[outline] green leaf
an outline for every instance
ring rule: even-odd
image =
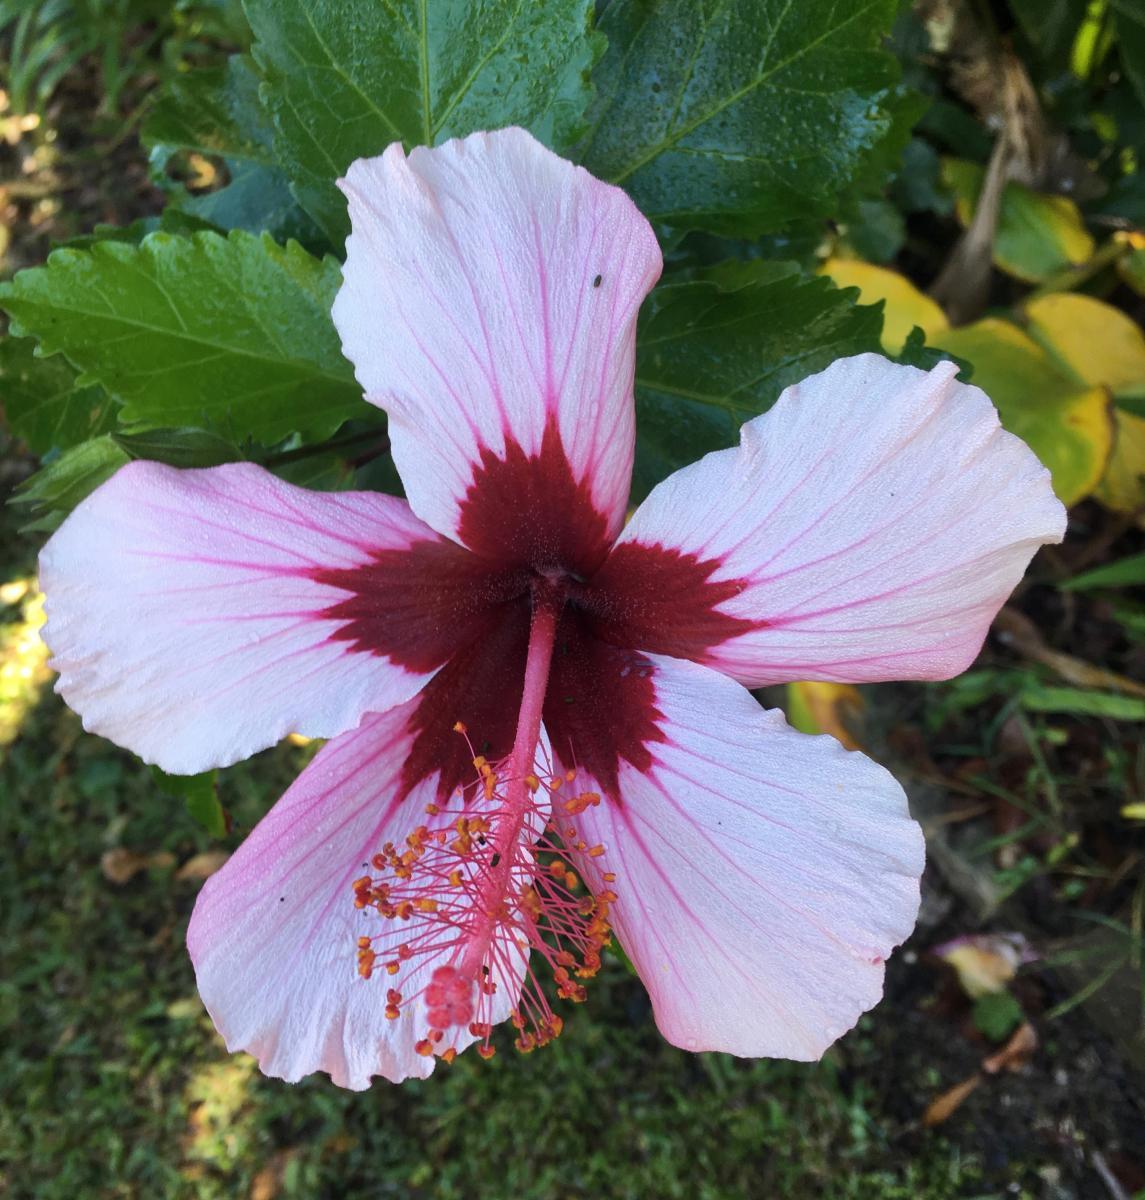
[[[259,77],[252,63],[243,56],[234,56],[222,67],[197,69],[175,77],[154,105],[142,127],[140,137],[146,146],[190,150],[203,154],[254,162],[273,167],[273,125],[258,99]]]
[[[182,468],[203,468],[241,460],[243,456],[231,442],[207,431],[195,429],[169,429],[158,428],[130,434],[116,433],[112,435],[115,442],[133,458],[155,461]]]
[[[999,1042],[1008,1036],[1024,1019],[1024,1013],[1018,1001],[1007,991],[987,993],[978,997],[973,1006],[972,1015],[975,1026],[983,1035],[992,1041]]]
[[[314,258],[293,242],[284,249],[270,239],[235,231],[227,237],[204,232],[187,239],[155,232],[138,245],[103,241],[82,252],[64,248],[51,255],[46,266],[22,272],[0,289],[0,304],[12,314],[17,332],[37,335],[46,354],[60,351],[85,372],[84,382],[95,381],[126,402],[120,419],[127,424],[201,427],[240,443],[248,438],[270,444],[298,431],[320,440],[350,417],[370,417],[330,319],[330,308],[341,274],[335,261]]]
[[[11,431],[26,442],[33,452],[43,455],[53,448],[65,448],[107,431],[115,424],[115,404],[102,388],[77,386],[76,370],[61,356],[45,358],[35,355],[33,339],[8,337],[0,341],[0,401]]]
[[[937,153],[929,143],[919,138],[912,138],[904,149],[899,171],[891,189],[892,196],[899,208],[906,213],[929,212],[942,216],[949,214],[953,207],[953,198],[941,183],[939,177],[940,161]]]
[[[195,70],[175,78],[154,106],[140,133],[143,141],[150,147],[153,169],[163,183],[174,191],[174,204],[223,229],[241,228],[256,232],[266,230],[281,241],[291,236],[310,245],[321,238],[318,230],[293,199],[285,173],[276,165],[273,146],[274,127],[258,96],[260,79],[249,58],[233,55],[224,67]],[[171,159],[183,151],[223,158],[230,174],[229,185],[204,195],[191,195],[165,177]]]
[[[624,185],[650,220],[744,236],[774,230],[792,219],[831,213],[837,193],[857,175],[865,158],[891,133],[893,121],[883,105],[898,79],[898,64],[880,46],[898,7],[897,0],[744,0],[700,4],[692,0],[612,0],[600,22],[610,46],[594,77],[600,95],[582,160],[596,175]]]
[[[780,273],[775,263],[738,264],[734,277],[725,270],[722,285],[710,278],[684,282],[668,281],[654,291],[644,310],[638,332],[636,390],[639,434],[635,486],[638,496],[675,469],[710,451],[735,444],[742,423],[768,409],[786,386],[820,370],[839,357],[878,349],[882,320],[881,308],[855,306],[852,291],[837,291],[827,279],[801,277],[793,266]],[[750,278],[753,265],[760,281],[733,288],[726,284]]]
[[[1077,688],[1048,686],[1031,679],[1023,688],[1020,698],[1022,706],[1031,711],[1065,714],[1098,716],[1116,720],[1145,721],[1145,699],[1130,696],[1088,690]]]
[[[211,836],[217,838],[225,836],[228,831],[227,815],[219,800],[217,792],[217,772],[213,770],[196,775],[186,776],[171,775],[152,765],[152,775],[159,787],[169,795],[185,799],[190,816]]]
[[[126,452],[119,447],[109,435],[104,435],[68,449],[16,488],[10,503],[27,508],[34,519],[26,528],[32,530],[51,530],[57,527],[66,515],[102,483],[130,460]]]
[[[296,196],[334,244],[340,244],[349,228],[345,202],[334,183],[356,157],[379,154],[390,142],[432,145],[452,137],[513,124],[525,126],[546,143],[561,150],[578,134],[591,95],[586,76],[603,45],[590,31],[593,0],[396,0],[365,4],[350,0],[246,0],[246,12],[256,38],[253,53],[266,79],[262,95],[275,120],[277,157],[291,178]]]
[[[1083,573],[1061,585],[1064,590],[1088,590],[1098,588],[1109,588],[1145,586],[1145,553],[1139,553]]]
[[[1006,183],[1002,196],[993,253],[994,262],[1001,269],[1021,280],[1034,283],[1043,282],[1059,272],[1087,261],[1094,253],[1095,243],[1085,226],[1076,204],[1066,197],[1039,193],[1017,182]],[[956,210],[960,221],[966,226],[972,222],[985,171],[978,163],[948,158],[942,164],[942,179],[956,194]]]
[[[877,264],[891,264],[899,253],[906,240],[905,218],[889,200],[877,197],[854,200],[840,211],[838,219],[843,228],[842,240],[856,257]]]

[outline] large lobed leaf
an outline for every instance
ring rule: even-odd
[[[711,278],[662,284],[653,294],[643,314],[638,332],[636,386],[639,438],[635,484],[638,497],[671,472],[710,451],[735,444],[742,423],[768,409],[784,387],[826,367],[836,358],[880,349],[881,308],[855,306],[854,292],[835,289],[827,278],[806,279],[791,265],[756,263],[715,270]]]
[[[587,75],[602,46],[589,32],[593,6],[591,0],[393,0],[365,4],[353,0],[246,0],[246,12],[256,39],[252,50],[266,80],[262,94],[276,124],[276,153],[293,182],[296,196],[334,244],[339,244],[350,230],[345,203],[334,183],[355,158],[378,154],[393,141],[429,145],[474,131],[518,123],[558,150],[577,134],[590,95]]]
[[[891,116],[881,105],[898,79],[898,64],[879,46],[897,11],[897,0],[612,0],[600,22],[610,47],[594,78],[599,94],[583,162],[596,174],[624,186],[652,221],[748,236],[772,230],[797,217],[829,215],[837,193],[856,176],[865,158],[891,131]]]
[[[92,380],[123,401],[122,422],[144,426],[198,426],[240,441],[251,439],[271,444],[297,431],[316,438],[327,436],[348,418],[378,415],[362,399],[328,313],[341,276],[336,262],[314,258],[294,242],[283,249],[270,239],[236,231],[225,237],[209,232],[183,238],[160,232],[149,235],[138,245],[115,241],[101,241],[84,250],[56,250],[45,267],[25,271],[0,288],[0,304],[13,316],[15,332],[37,336],[44,354],[62,353]]]

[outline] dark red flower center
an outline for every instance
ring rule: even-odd
[[[437,671],[423,690],[414,717],[415,739],[402,776],[407,791],[440,770],[438,795],[450,796],[472,773],[470,757],[452,729],[459,720],[472,732],[477,750],[495,761],[507,755],[513,744],[521,698],[532,608],[539,588],[561,610],[544,707],[544,724],[559,761],[589,773],[609,799],[619,800],[618,778],[622,762],[644,772],[652,765],[654,744],[664,740],[649,652],[701,660],[707,649],[752,627],[753,623],[727,614],[719,606],[743,589],[740,580],[713,580],[721,564],[663,546],[628,542],[609,549],[609,519],[595,508],[587,480],[577,480],[554,425],[549,427],[535,455],[510,442],[501,457],[484,450],[460,509],[459,534],[467,549],[443,538],[428,539],[403,550],[383,550],[361,568],[318,570],[311,577],[348,593],[320,615],[344,622],[333,636],[360,652],[383,655],[414,672]]]

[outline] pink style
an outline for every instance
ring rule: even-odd
[[[190,471],[137,461],[93,493],[52,537],[40,560],[59,690],[89,728],[174,773],[230,765],[293,732],[331,740],[200,894],[187,936],[201,995],[230,1049],[253,1053],[266,1073],[292,1081],[319,1070],[350,1089],[427,1073],[471,1044],[488,1057],[493,1026],[511,1020],[523,1050],[559,1033],[561,999],[578,1000],[614,934],[647,985],[662,1034],[685,1048],[814,1060],[880,998],[886,957],[913,929],[924,841],[891,774],[828,737],[804,737],[746,690],[786,680],[946,679],[966,668],[1039,544],[1061,540],[1066,518],[1042,467],[1023,443],[1001,429],[989,399],[944,364],[927,373],[870,354],[843,360],[784,392],[772,410],[743,426],[739,447],[710,454],[657,486],[625,525],[634,449],[634,343],[637,312],[663,265],[653,231],[625,195],[512,129],[355,162],[343,182],[354,226],[334,318],[367,399],[384,409],[408,501],[377,493],[311,493],[247,463]]]

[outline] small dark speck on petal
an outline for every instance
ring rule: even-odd
[[[597,274],[593,281],[593,287],[598,289],[601,285],[602,281],[602,275]]]

